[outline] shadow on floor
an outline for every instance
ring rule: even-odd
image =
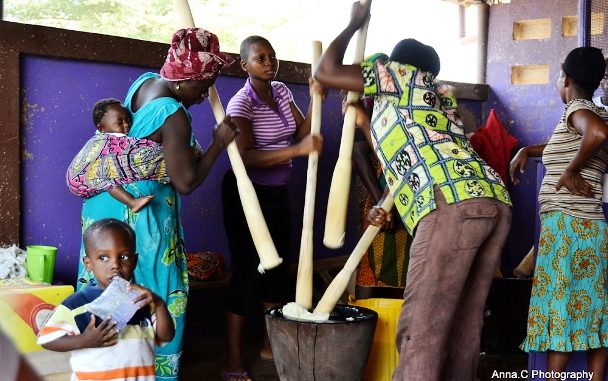
[[[187,323],[184,341],[184,349],[180,374],[180,381],[221,381],[220,373],[226,360],[227,345],[225,340],[226,336],[226,329],[224,319],[224,303],[226,295],[226,288],[216,288],[191,291],[187,315]],[[262,334],[264,329],[261,309],[250,312],[243,335],[243,353],[247,368],[254,381],[270,381],[279,380],[275,367],[274,362],[260,359],[259,354],[263,338]]]
[[[219,374],[222,368],[226,358],[226,345],[223,337],[218,339],[210,339],[193,347],[189,345],[185,348],[180,375],[180,380],[187,381],[197,381],[201,380],[210,381],[222,380]],[[259,346],[248,339],[245,345],[245,359],[249,373],[255,381],[278,381],[279,379],[273,361],[262,360],[259,356]]]

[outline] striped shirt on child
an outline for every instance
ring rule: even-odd
[[[126,380],[133,381],[152,381],[156,379],[155,366],[155,339],[156,323],[155,314],[151,314],[149,309],[141,309],[135,314],[119,337],[116,344],[108,347],[86,348],[71,351],[70,364],[73,371],[71,381],[87,380],[110,381]],[[41,328],[38,338],[38,344],[45,344],[67,335],[78,335],[84,332],[91,318],[92,314],[86,310],[86,306],[102,294],[103,290],[92,286],[88,286],[70,296],[57,307]],[[95,322],[98,326],[103,320],[96,316]]]

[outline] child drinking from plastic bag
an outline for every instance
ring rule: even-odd
[[[40,331],[38,343],[47,349],[55,351],[71,351],[70,363],[73,371],[72,380],[93,379],[116,380],[128,379],[142,381],[155,379],[155,352],[154,345],[170,342],[174,335],[174,325],[166,306],[161,298],[146,288],[132,283],[117,299],[129,298],[133,291],[138,293],[130,303],[141,306],[130,319],[123,330],[119,332],[117,319],[112,316],[97,316],[89,312],[89,308],[113,282],[131,279],[137,262],[137,255],[135,251],[135,233],[127,223],[113,219],[103,219],[95,222],[86,229],[83,236],[86,255],[83,260],[84,264],[94,275],[97,281],[97,286],[88,286],[70,296],[58,306]],[[118,316],[130,308],[123,301],[113,313]],[[111,287],[120,291],[120,287]]]

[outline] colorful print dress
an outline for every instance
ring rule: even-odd
[[[177,380],[181,354],[188,288],[188,276],[183,244],[183,233],[181,222],[180,200],[171,184],[164,184],[150,180],[144,180],[125,185],[125,189],[136,197],[151,195],[156,197],[137,213],[131,212],[127,206],[116,200],[106,191],[83,201],[82,226],[83,231],[94,221],[104,218],[115,218],[129,223],[136,233],[138,262],[134,275],[134,281],[148,288],[163,298],[175,323],[176,331],[174,339],[168,344],[156,349],[156,374],[158,380]],[[184,107],[172,98],[163,97],[154,100],[145,105],[133,114],[133,124],[128,135],[139,138],[148,137],[162,126],[165,119]],[[125,100],[125,105],[131,112],[131,99],[137,90],[145,80],[158,77],[153,73],[146,73],[139,77],[130,88]],[[80,260],[78,286],[79,290],[85,283],[94,283],[93,274],[87,272]],[[81,248],[81,258],[85,249]]]
[[[608,114],[598,109],[589,101],[577,99],[566,105],[564,113],[543,153],[543,159],[547,172],[543,180],[539,199],[541,206],[541,230],[528,317],[527,335],[520,348],[527,352],[558,351],[562,352],[581,351],[608,346],[608,310],[606,284],[608,260],[608,227],[601,209],[603,173],[608,161],[608,151],[605,146],[581,169],[581,175],[593,186],[594,196],[588,199],[573,195],[566,189],[555,190],[555,185],[566,167],[578,150],[582,138],[576,129],[567,122],[570,114],[580,109],[588,109],[599,114],[607,122]]]
[[[367,252],[362,259],[357,269],[357,286],[366,287],[377,287],[375,286],[401,288],[405,287],[409,258],[409,249],[413,238],[406,230],[401,221],[396,220],[394,229],[389,231],[380,231],[373,240]],[[364,232],[369,225],[367,218],[370,210],[375,204],[374,199],[362,183],[358,192],[366,197],[362,201],[361,227]],[[376,171],[379,184],[383,190],[386,186],[380,164],[372,152],[370,159]],[[365,298],[360,296],[358,288],[357,293],[357,298]]]

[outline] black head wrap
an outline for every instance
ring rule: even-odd
[[[604,77],[606,64],[602,53],[600,49],[592,47],[579,47],[572,50],[566,57],[562,66],[563,71],[581,87],[586,90],[593,91],[597,88]]]
[[[424,44],[414,39],[403,39],[394,48],[390,56],[390,60],[398,62],[402,64],[408,64],[414,66],[420,70],[432,72],[436,77],[440,70],[440,60],[438,55],[433,47]]]

